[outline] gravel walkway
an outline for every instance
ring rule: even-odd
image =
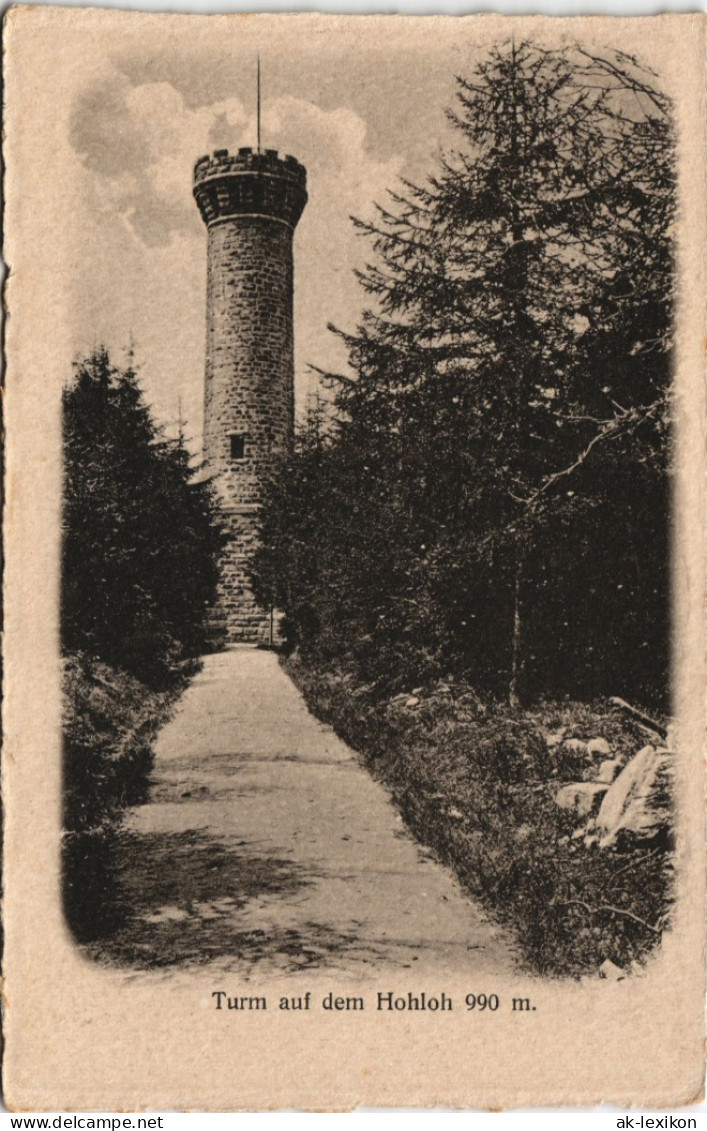
[[[351,749],[311,715],[273,653],[243,647],[205,657],[203,669],[184,694],[173,717],[158,737],[153,781],[148,802],[131,811],[121,833],[113,867],[121,925],[98,949],[107,958],[143,968],[207,965],[237,972],[240,977],[327,968],[357,975],[409,969],[418,973],[451,970],[460,975],[506,974],[515,967],[510,941],[463,892],[453,875],[410,837],[384,787],[374,781]]]

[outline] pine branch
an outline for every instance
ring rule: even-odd
[[[597,445],[609,439],[614,439],[623,434],[627,425],[636,428],[649,419],[654,416],[660,406],[657,402],[649,408],[642,417],[636,417],[636,410],[623,410],[622,416],[611,421],[599,432],[594,436],[583,450],[571,464],[561,470],[550,475],[533,494],[525,500],[525,505],[530,508],[538,498],[544,494],[560,480],[569,476],[583,464]]]
[[[583,908],[592,916],[602,912],[615,914],[627,917],[657,935],[661,934],[660,928],[654,926],[633,913],[625,909],[615,907],[611,905],[598,905],[596,908],[591,906],[584,901],[576,899],[568,900],[553,900],[551,904],[562,906],[579,906]]]
[[[653,88],[648,86],[618,67],[610,61],[581,47],[577,47],[578,53],[594,62],[607,72],[618,78],[625,89],[639,91],[647,97],[663,115],[667,115],[670,103],[666,96],[660,94]],[[631,61],[635,66],[635,60],[628,57]]]

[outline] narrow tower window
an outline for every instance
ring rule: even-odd
[[[230,434],[230,455],[232,460],[241,460],[245,458],[245,438],[243,434]]]

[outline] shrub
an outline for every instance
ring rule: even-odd
[[[151,745],[158,728],[164,721],[175,693],[155,691],[127,673],[113,668],[85,654],[66,657],[63,666],[64,805],[64,827],[71,833],[102,829],[115,822],[127,807],[138,803],[144,796],[152,758]]]
[[[548,776],[550,763],[546,744],[541,735],[526,722],[518,719],[510,719],[497,715],[481,729],[473,750],[469,751],[470,762],[486,777],[490,777],[507,784],[543,780]]]
[[[377,698],[373,688],[357,688],[351,676],[341,677],[305,665],[294,655],[285,665],[300,687],[311,709],[363,754],[371,770],[385,781],[412,832],[455,870],[462,884],[514,932],[529,968],[548,975],[596,974],[605,958],[624,968],[647,960],[668,920],[672,891],[672,863],[667,844],[622,844],[618,850],[593,851],[568,836],[576,822],[556,807],[558,747],[549,752],[541,734],[566,725],[568,735],[584,739],[606,734],[616,752],[637,747],[638,731],[604,704],[548,703],[525,716],[482,701],[459,680],[451,687],[434,685],[410,708],[407,695],[393,700]]]
[[[215,594],[221,536],[208,483],[198,480],[182,439],[164,440],[144,403],[134,367],[117,368],[103,347],[76,364],[74,377],[63,393],[64,479],[61,646],[64,652],[83,652],[128,671],[154,686],[168,685],[175,661],[199,654],[204,648],[207,612]]]

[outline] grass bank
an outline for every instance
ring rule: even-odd
[[[111,926],[104,909],[110,904],[110,843],[126,809],[146,799],[153,762],[152,743],[196,667],[192,661],[175,666],[168,689],[156,690],[129,674],[84,653],[68,655],[63,662],[63,882],[64,908],[68,924],[79,941],[86,941]]]
[[[637,972],[657,946],[669,916],[672,886],[671,839],[663,833],[652,839],[620,838],[616,844],[602,849],[578,831],[578,816],[557,806],[556,797],[563,784],[589,781],[592,770],[586,752],[587,741],[600,737],[624,765],[647,740],[641,725],[608,703],[549,702],[524,712],[482,700],[467,683],[449,680],[383,699],[374,685],[360,686],[348,673],[317,670],[293,656],[283,662],[312,711],[362,754],[371,772],[387,784],[411,832],[454,869],[463,886],[516,934],[530,970],[554,976],[596,975],[608,960],[609,969]]]

